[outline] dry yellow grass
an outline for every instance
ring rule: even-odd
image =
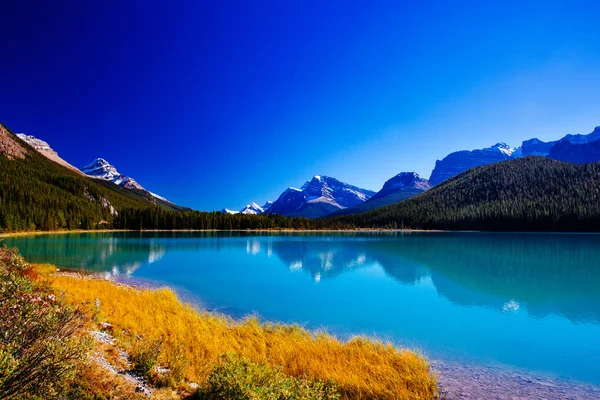
[[[389,345],[361,338],[344,343],[326,334],[313,334],[298,326],[259,323],[255,318],[237,322],[226,317],[199,311],[192,307],[179,302],[175,294],[168,289],[154,290],[139,290],[101,280],[81,279],[69,276],[50,275],[49,279],[53,287],[64,294],[68,302],[91,308],[97,298],[100,302],[100,319],[115,325],[114,334],[123,342],[133,346],[137,336],[149,341],[160,339],[164,340],[159,360],[165,366],[184,355],[188,362],[183,365],[184,376],[189,381],[202,384],[222,354],[232,352],[246,356],[255,362],[266,362],[283,367],[284,374],[299,377],[304,375],[320,379],[335,381],[340,388],[344,399],[433,399],[437,392],[437,384],[426,360],[412,351],[399,350]]]

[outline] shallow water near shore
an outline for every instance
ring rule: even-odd
[[[600,384],[600,267],[600,235],[550,234],[434,233],[318,233],[298,234],[178,232],[128,233],[121,232],[13,237],[3,240],[7,245],[18,247],[30,262],[51,263],[60,267],[87,272],[100,272],[123,281],[150,281],[172,287],[187,300],[236,317],[254,313],[267,320],[300,323],[309,328],[326,327],[330,332],[341,335],[364,334],[391,340],[400,345],[422,349],[427,356],[440,360],[478,365],[494,365],[560,378]]]

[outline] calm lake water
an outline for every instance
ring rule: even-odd
[[[76,234],[11,238],[4,240],[8,246],[17,246],[29,261],[52,263],[64,268],[118,275],[123,279],[149,280],[171,286],[187,300],[237,317],[254,313],[267,320],[301,323],[310,328],[324,327],[338,335],[365,334],[391,340],[400,345],[420,348],[431,358],[460,362],[495,364],[600,384],[600,235],[552,234],[415,233],[325,234],[284,235],[193,233],[118,233],[114,234]]]

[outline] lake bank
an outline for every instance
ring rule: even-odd
[[[260,322],[255,318],[234,321],[223,315],[208,313],[181,303],[171,290],[165,289],[145,289],[112,282],[93,275],[83,275],[71,272],[46,275],[51,285],[58,293],[62,293],[70,304],[93,308],[95,319],[106,326],[128,345],[128,341],[140,338],[146,343],[162,340],[161,350],[156,359],[161,368],[173,368],[169,362],[175,352],[186,359],[181,374],[188,382],[203,385],[211,369],[225,353],[234,353],[260,363],[269,363],[281,367],[283,372],[292,377],[307,377],[333,383],[338,387],[343,399],[363,398],[373,396],[383,399],[432,399],[436,392],[436,383],[426,360],[416,353],[405,349],[397,349],[383,343],[362,337],[343,342],[325,333],[308,331],[296,325],[279,324]],[[120,331],[128,333],[119,336]]]
[[[357,228],[355,229],[338,229],[334,230],[324,229],[315,230],[297,229],[271,229],[227,230],[181,230],[177,229],[171,230],[84,230],[36,231],[11,232],[5,233],[0,233],[0,239],[5,238],[30,236],[49,235],[78,234],[87,233],[125,233],[129,232],[150,233],[154,232],[159,233],[181,233],[224,232],[222,233],[233,232],[264,233],[356,233],[401,232],[448,232],[441,230],[422,230],[400,229],[379,229]],[[458,232],[470,232],[468,231],[455,231]]]
[[[471,400],[486,399],[509,400],[537,400],[541,399],[554,400],[574,399],[579,400],[595,400],[600,398],[600,387],[590,384],[573,380],[569,380],[503,367],[462,362],[437,360],[433,359],[430,364],[437,377],[441,399],[448,400]],[[138,291],[151,290],[157,290],[164,286],[157,282],[119,276],[109,278],[111,282],[116,285]],[[62,272],[58,274],[70,278],[81,279],[82,275],[78,273],[68,272]],[[90,279],[105,279],[99,276],[90,276]]]

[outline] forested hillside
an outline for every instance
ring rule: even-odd
[[[465,230],[542,231],[600,231],[600,163],[579,165],[561,162],[542,157],[526,157],[519,159],[478,167],[456,176],[422,194],[400,202],[363,213],[325,219],[327,224],[344,224],[364,227]]]
[[[19,140],[10,130],[0,124],[0,231],[111,228],[113,221],[119,210],[130,208],[136,209],[154,207],[153,203],[146,199],[133,193],[129,193],[113,184],[99,184],[94,180],[80,175],[44,157],[24,142]]]

